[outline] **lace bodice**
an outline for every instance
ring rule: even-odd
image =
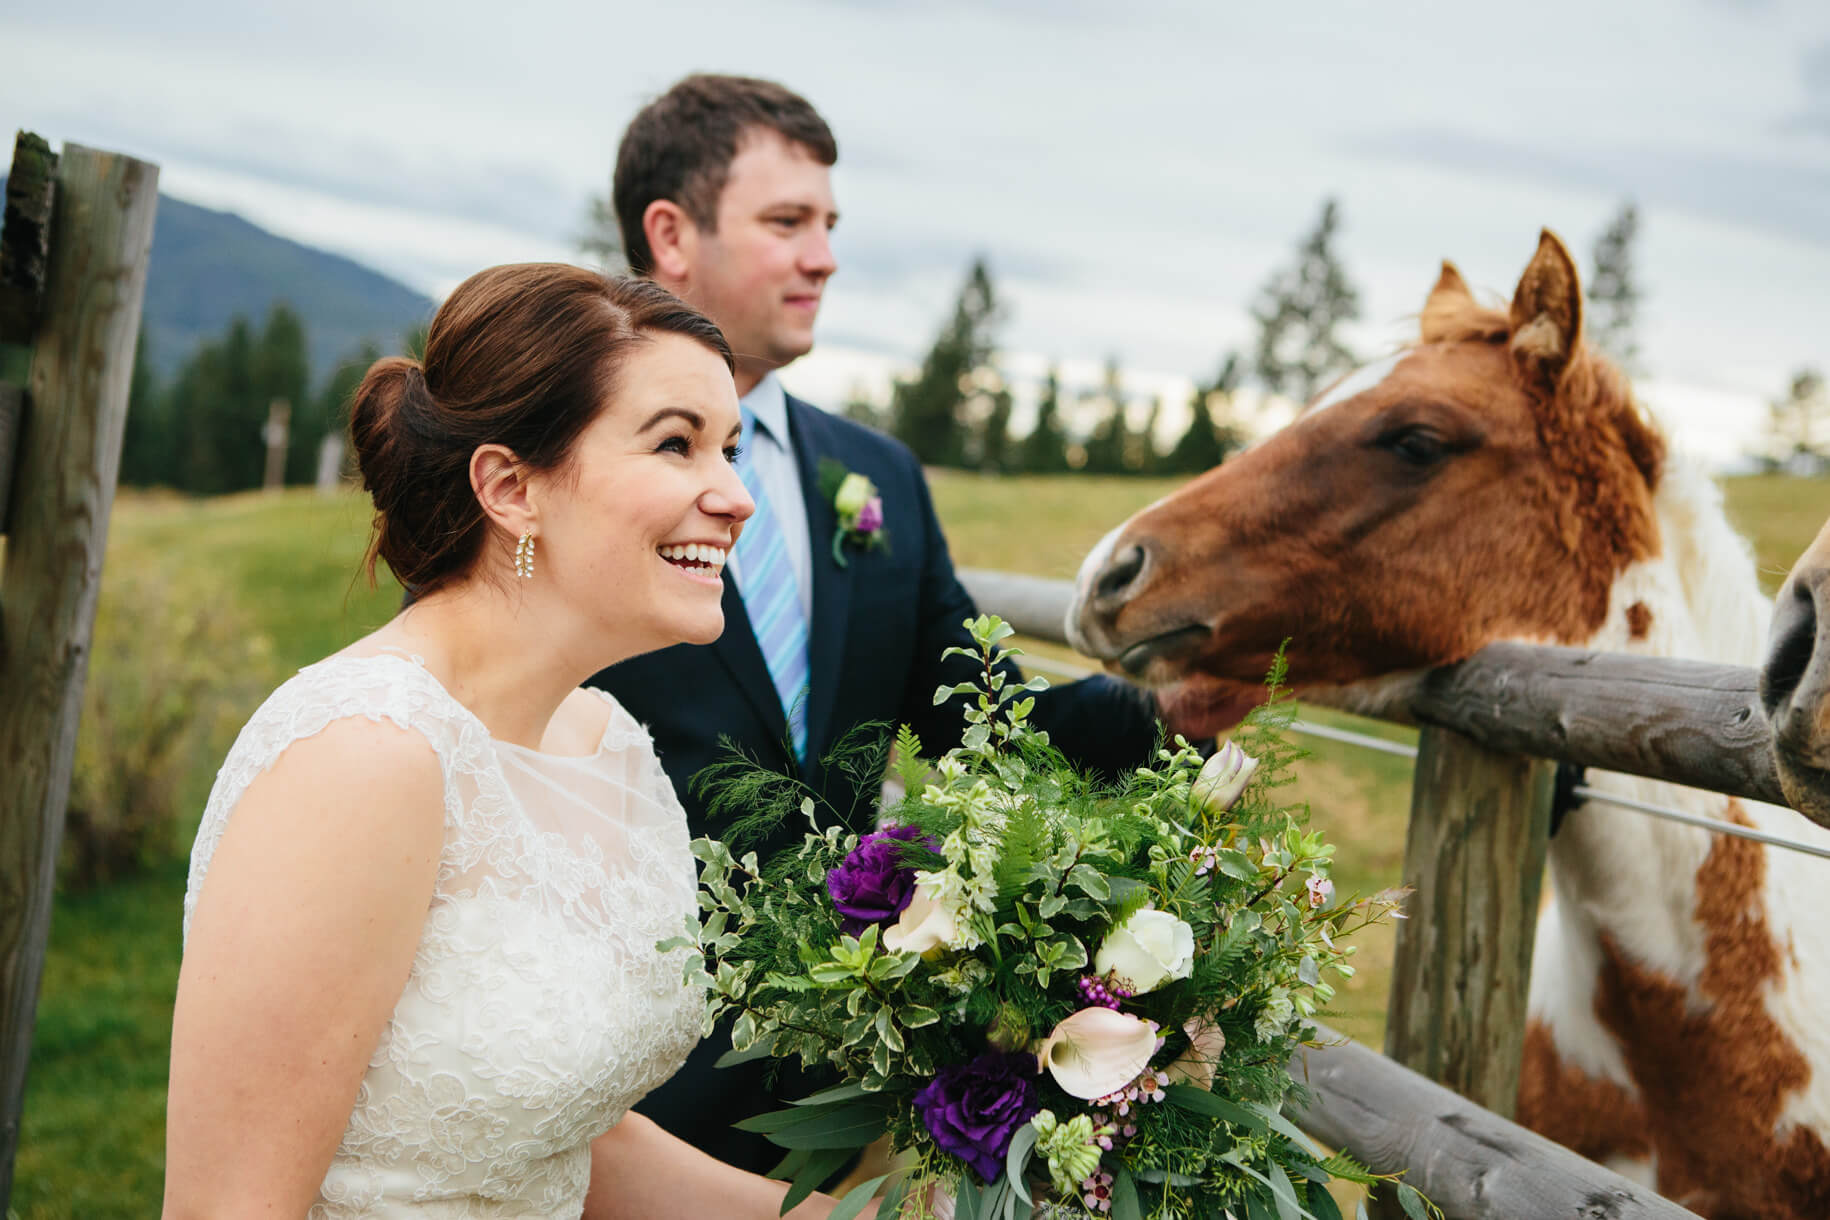
[[[582,1208],[589,1172],[588,1142],[614,1125],[633,1103],[676,1071],[698,1038],[705,996],[682,983],[685,950],[662,955],[655,947],[695,912],[695,876],[683,813],[645,730],[614,702],[599,750],[588,758],[548,755],[497,740],[415,660],[383,654],[335,657],[305,669],[274,692],[243,729],[217,777],[193,850],[184,909],[186,936],[210,858],[241,794],[292,743],[352,716],[390,722],[424,736],[439,757],[445,784],[445,836],[436,886],[406,986],[379,1040],[312,1217],[576,1217]]]

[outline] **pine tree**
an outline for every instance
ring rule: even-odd
[[[872,399],[866,387],[861,383],[854,383],[843,406],[842,413],[844,417],[879,431],[884,430],[887,420],[887,412]]]
[[[1813,368],[1801,368],[1792,377],[1786,395],[1769,403],[1770,467],[1792,466],[1818,474],[1830,456],[1830,397],[1823,375]]]
[[[1126,403],[1117,357],[1110,357],[1106,364],[1101,392],[1091,400],[1099,404],[1100,414],[1086,445],[1086,460],[1084,469],[1090,473],[1119,474],[1126,471],[1126,455],[1131,443],[1128,433],[1125,407]]]
[[[1360,318],[1359,293],[1349,280],[1334,248],[1340,213],[1335,199],[1326,199],[1314,230],[1299,244],[1294,265],[1276,271],[1262,289],[1260,299],[1251,312],[1260,329],[1255,363],[1258,377],[1267,389],[1306,403],[1334,377],[1355,367],[1358,360],[1337,333],[1342,325]]]
[[[1593,252],[1594,266],[1588,282],[1588,338],[1625,370],[1632,373],[1637,367],[1638,345],[1634,331],[1640,297],[1634,263],[1634,250],[1639,228],[1639,215],[1631,200],[1623,205],[1597,240]]]
[[[610,199],[606,196],[594,194],[587,200],[583,230],[577,239],[577,250],[588,264],[608,273],[627,271],[627,262],[622,242],[621,231]]]
[[[267,404],[282,400],[291,409],[285,479],[287,483],[310,482],[314,472],[317,445],[326,425],[316,417],[315,405],[309,398],[309,366],[306,335],[301,318],[283,302],[272,307],[252,355],[253,398],[264,421]]]
[[[1189,403],[1191,417],[1188,427],[1163,463],[1166,472],[1180,474],[1198,474],[1219,465],[1228,453],[1241,447],[1238,429],[1231,422],[1222,422],[1217,415],[1228,410],[1241,377],[1242,363],[1237,353],[1230,353],[1212,383],[1197,385]]]
[[[180,489],[199,494],[217,494],[259,487],[263,473],[265,449],[262,433],[268,402],[257,398],[254,374],[254,338],[245,317],[235,317],[221,341],[203,343],[181,369],[172,387],[170,420],[180,446],[174,473]]]
[[[1059,473],[1067,470],[1067,438],[1060,419],[1060,384],[1057,370],[1052,366],[1046,375],[1039,398],[1035,424],[1022,443],[1020,451],[1020,469],[1032,473]]]
[[[970,376],[989,363],[995,348],[994,331],[1003,314],[984,258],[975,258],[948,322],[941,330],[914,379],[895,383],[891,407],[894,434],[911,448],[925,465],[959,466],[963,460],[966,440],[960,414]]]
[[[169,403],[158,385],[152,366],[147,335],[143,326],[137,342],[130,382],[129,405],[124,429],[119,481],[122,485],[143,487],[175,484],[176,440],[168,414]]]
[[[1125,465],[1129,473],[1144,475],[1155,473],[1161,461],[1161,455],[1157,452],[1155,438],[1161,416],[1162,400],[1160,395],[1153,398],[1143,428],[1128,435]]]
[[[1012,455],[1009,428],[1013,405],[1013,396],[1008,384],[1002,384],[991,394],[989,411],[983,423],[978,440],[978,469],[985,472],[998,473],[1005,471],[1010,464]]]
[[[337,434],[347,438],[350,408],[356,391],[371,365],[382,356],[379,348],[372,343],[367,343],[340,363],[332,372],[315,400],[314,413],[324,424],[324,435]],[[343,465],[345,478],[354,474],[353,452],[345,445]],[[316,447],[313,456],[313,477],[315,481]]]

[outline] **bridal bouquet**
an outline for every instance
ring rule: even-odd
[[[1345,1156],[1326,1156],[1280,1114],[1296,1085],[1286,1067],[1336,978],[1352,974],[1345,934],[1391,910],[1391,898],[1337,902],[1329,876],[1332,849],[1273,797],[1297,752],[1280,736],[1293,714],[1274,669],[1271,701],[1209,760],[1178,738],[1123,782],[1099,784],[1074,771],[1026,721],[1042,680],[1009,681],[999,667],[1011,628],[989,615],[967,623],[977,650],[955,649],[983,665],[979,681],[940,688],[935,701],[968,695],[963,745],[930,762],[906,727],[897,739],[897,767],[907,794],[868,835],[815,824],[800,845],[764,862],[701,838],[703,923],[668,945],[701,949],[689,967],[712,991],[706,1029],[731,1018],[733,1058],[789,1057],[838,1076],[840,1084],[740,1124],[784,1148],[785,1213],[865,1146],[887,1133],[899,1168],[848,1193],[834,1215],[847,1220],[889,1183],[880,1216],[952,1214],[959,1220],[1045,1216],[1339,1219],[1326,1182],[1380,1180]],[[720,799],[813,820],[814,800],[754,767],[731,767]],[[1405,1209],[1421,1217],[1428,1205],[1411,1188],[1395,1183]]]

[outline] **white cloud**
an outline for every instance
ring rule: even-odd
[[[705,0],[691,8],[528,1],[514,11],[458,0],[345,0],[256,6],[213,0],[150,7],[125,0],[81,0],[0,14],[10,70],[0,82],[0,115],[52,137],[121,148],[163,162],[167,188],[364,261],[434,294],[486,263],[563,256],[587,193],[604,190],[619,131],[642,101],[691,69],[751,72],[783,79],[818,104],[840,135],[841,263],[822,321],[829,347],[792,372],[805,392],[830,402],[920,356],[975,251],[988,253],[1013,313],[1006,334],[1013,366],[1096,368],[1109,354],[1170,399],[1250,336],[1245,307],[1331,192],[1343,200],[1343,254],[1363,289],[1367,320],[1354,336],[1369,351],[1403,336],[1444,255],[1492,292],[1508,293],[1544,224],[1584,252],[1622,194],[1642,197],[1646,391],[1677,403],[1675,426],[1720,452],[1727,431],[1745,432],[1798,364],[1830,364],[1830,249],[1760,219],[1787,207],[1810,224],[1811,198],[1772,197],[1830,173],[1830,144],[1795,121],[1822,103],[1810,49],[1830,44],[1830,11],[1816,0],[1746,4],[1562,0],[1492,11],[1450,0],[1396,6],[1055,5],[1026,0],[940,6]],[[1393,133],[1450,132],[1490,156],[1389,156]],[[1533,155],[1591,172],[1547,174]],[[1770,167],[1767,178],[1735,177],[1736,164]]]

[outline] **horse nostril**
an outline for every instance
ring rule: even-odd
[[[1146,556],[1142,547],[1134,544],[1108,564],[1095,583],[1095,593],[1098,598],[1104,600],[1116,597],[1124,593],[1135,581],[1143,569]]]
[[[1813,592],[1801,582],[1790,586],[1791,597],[1782,596],[1775,607],[1766,660],[1759,671],[1759,694],[1769,720],[1776,720],[1780,710],[1790,699],[1811,667],[1817,632],[1816,610]]]

